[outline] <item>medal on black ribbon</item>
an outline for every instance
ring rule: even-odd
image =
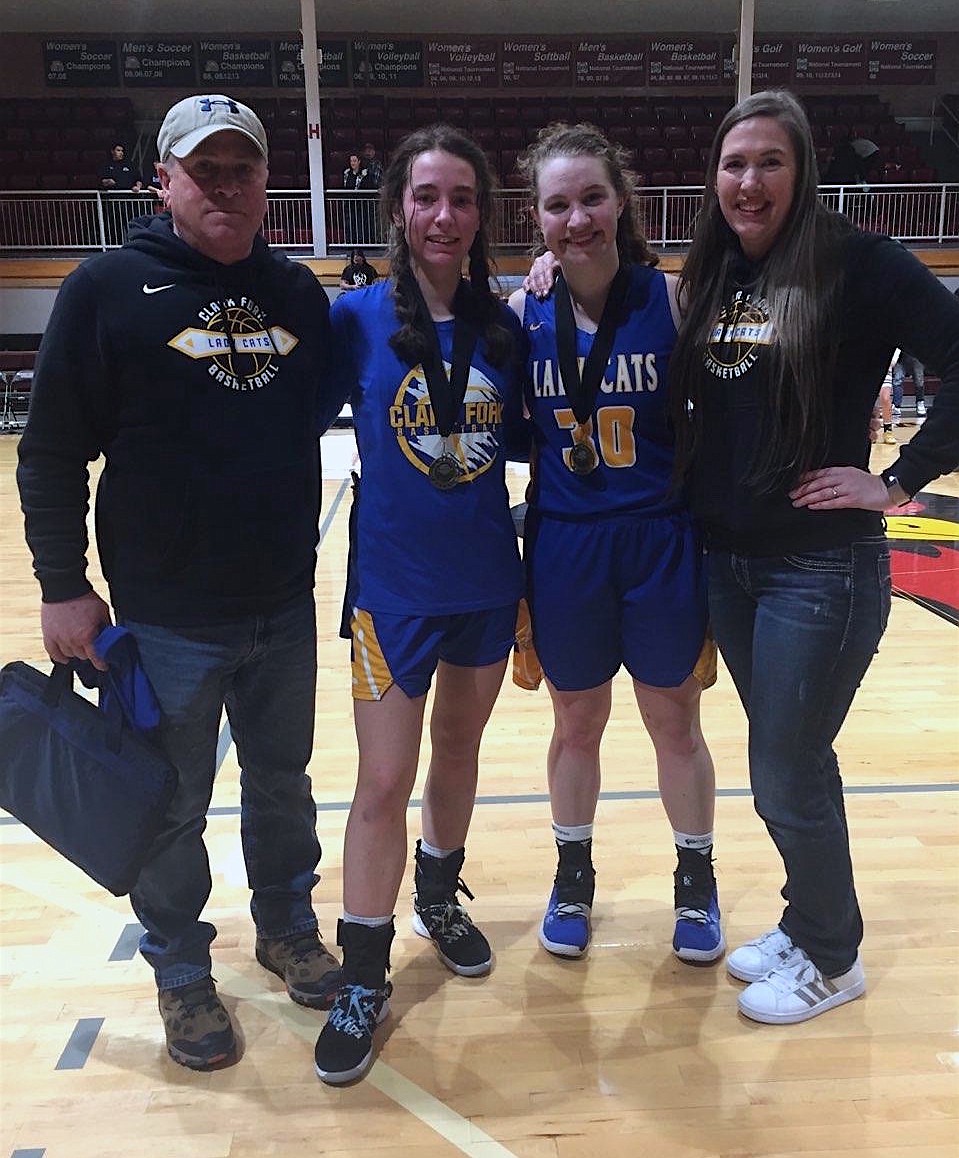
[[[430,463],[428,474],[429,479],[433,486],[440,490],[449,490],[456,486],[464,472],[458,458],[449,448],[449,440],[443,439],[443,452]]]
[[[586,475],[592,472],[598,464],[598,455],[589,437],[588,427],[578,426],[574,436],[574,444],[569,452],[569,467],[574,474],[581,475]],[[583,441],[576,441],[576,435],[579,431],[583,431]]]
[[[466,473],[451,439],[466,393],[470,366],[478,338],[478,331],[470,315],[471,305],[468,288],[462,282],[456,293],[453,304],[454,322],[452,358],[449,377],[446,372],[436,328],[415,277],[409,276],[409,284],[415,305],[416,325],[426,341],[427,351],[421,362],[430,400],[441,442],[441,451],[428,467],[428,478],[432,485],[442,491],[452,490],[462,480]]]
[[[580,477],[590,475],[600,463],[591,435],[591,417],[600,383],[610,358],[621,307],[629,284],[629,276],[625,267],[620,265],[611,284],[596,333],[581,372],[577,355],[576,328],[572,300],[564,276],[559,275],[554,289],[557,355],[565,392],[578,423],[572,432],[573,445],[564,455],[570,471]]]

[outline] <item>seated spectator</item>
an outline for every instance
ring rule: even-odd
[[[364,250],[357,248],[352,250],[350,262],[343,270],[339,285],[342,290],[349,291],[372,285],[378,276],[377,270],[366,260]]]
[[[125,146],[120,143],[115,143],[111,149],[111,160],[102,168],[100,176],[100,184],[106,190],[112,192],[139,192],[142,188],[142,182],[139,176],[125,160]]]
[[[913,382],[917,418],[926,418],[927,410],[925,399],[925,385],[924,366],[918,359],[905,352],[901,352],[893,367],[892,376],[892,400],[894,421],[900,421],[903,398],[905,377],[911,375]]]

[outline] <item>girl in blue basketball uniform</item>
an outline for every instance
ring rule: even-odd
[[[443,963],[460,975],[480,975],[491,969],[491,947],[458,901],[464,846],[476,792],[479,745],[511,652],[523,579],[505,482],[504,428],[522,430],[522,335],[514,315],[490,292],[487,235],[491,220],[491,177],[485,156],[471,139],[446,125],[414,132],[397,148],[380,191],[390,228],[391,270],[388,280],[337,299],[332,314],[341,390],[334,406],[350,399],[363,475],[354,504],[348,599],[351,625],[354,715],[359,751],[358,780],[346,830],[344,853],[344,914],[338,929],[345,981],[315,1048],[316,1070],[324,1082],[340,1084],[361,1076],[371,1062],[373,1030],[389,1009],[389,952],[394,932],[394,910],[407,856],[406,812],[417,769],[426,695],[435,672],[436,686],[431,719],[431,760],[423,797],[423,839],[417,842],[413,928],[432,940]],[[468,257],[469,281],[460,275]]]
[[[531,210],[561,271],[551,298],[542,301],[520,289],[510,300],[529,341],[527,404],[534,426],[533,471],[525,533],[525,553],[534,647],[544,670],[555,711],[547,764],[558,867],[539,937],[545,949],[563,957],[579,957],[589,948],[595,875],[590,851],[600,783],[599,745],[610,713],[612,678],[623,664],[630,673],[639,709],[655,749],[659,788],[676,842],[674,951],[683,961],[714,962],[725,950],[712,859],[715,782],[712,761],[700,728],[700,690],[714,678],[715,650],[707,638],[706,594],[699,537],[680,496],[672,490],[673,442],[666,414],[669,362],[677,330],[675,279],[660,273],[633,216],[631,183],[621,151],[591,126],[555,124],[543,130],[522,161],[535,199]]]

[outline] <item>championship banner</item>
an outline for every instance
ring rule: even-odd
[[[647,37],[617,37],[578,40],[574,47],[574,77],[576,86],[629,87],[643,87],[646,82],[646,58],[648,43]]]
[[[43,44],[45,82],[48,87],[115,87],[119,84],[117,46],[114,41],[45,40]]]
[[[869,82],[879,84],[931,85],[935,83],[938,46],[936,39],[913,40],[906,37],[873,38],[868,43],[867,66]]]
[[[421,87],[423,83],[423,45],[421,41],[375,40],[354,39],[351,44],[353,84],[358,87]]]
[[[689,36],[655,37],[650,40],[648,58],[649,86],[656,87],[720,86],[723,82],[720,45],[718,39]]]
[[[797,84],[838,85],[854,86],[866,84],[866,63],[865,42],[862,37],[829,36],[823,37],[797,38],[795,46],[795,80]]]
[[[445,88],[496,89],[499,84],[499,42],[493,37],[464,37],[455,38],[440,38],[427,40],[425,48],[425,82],[429,88]]]
[[[542,37],[534,39],[507,39],[502,42],[501,55],[501,77],[503,87],[569,87],[572,83],[573,42],[567,38]]]
[[[196,45],[194,41],[175,38],[165,38],[154,40],[124,40],[121,45],[121,68],[123,85],[130,87],[192,87],[197,84]]]
[[[259,87],[273,87],[273,56],[271,42],[267,40],[209,40],[201,39],[198,43],[199,73],[200,83],[206,90],[222,92],[236,86]]]

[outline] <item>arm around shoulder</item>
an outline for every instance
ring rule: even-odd
[[[526,300],[527,294],[525,289],[519,288],[511,293],[508,299],[508,306],[519,319],[521,323],[524,317]]]

